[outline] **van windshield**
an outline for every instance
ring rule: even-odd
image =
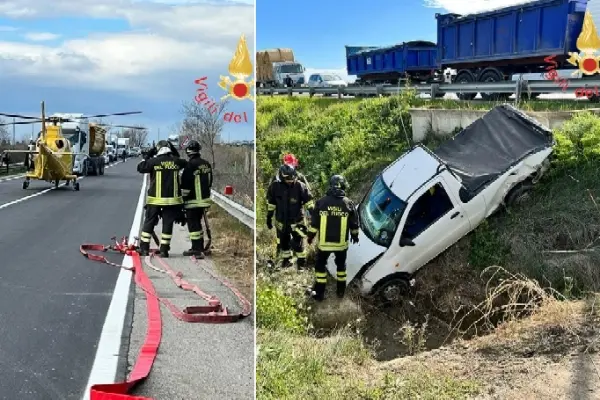
[[[393,239],[403,214],[407,207],[407,203],[395,195],[388,187],[383,180],[381,175],[379,176],[360,206],[360,223],[362,231],[374,242],[380,246],[389,247]]]

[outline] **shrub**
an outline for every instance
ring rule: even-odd
[[[299,314],[293,299],[285,295],[280,289],[269,283],[260,280],[257,282],[256,299],[256,305],[257,323],[258,327],[289,332],[297,334],[306,333],[307,329],[306,319]]]

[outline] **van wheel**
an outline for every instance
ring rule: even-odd
[[[400,302],[405,297],[409,295],[411,291],[411,286],[407,277],[392,276],[384,280],[375,291],[377,299],[380,302],[384,305],[389,305]]]
[[[506,196],[504,202],[506,206],[520,205],[529,200],[531,192],[534,186],[530,181],[525,181],[520,183],[512,189],[509,192]]]

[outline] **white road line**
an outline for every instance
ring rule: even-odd
[[[124,269],[121,269],[117,279],[112,298],[108,310],[97,348],[96,354],[87,385],[84,393],[83,400],[90,400],[90,387],[95,384],[102,384],[113,383],[116,377],[122,338],[132,276],[132,272]],[[128,241],[133,242],[138,235],[142,220],[143,208],[145,201],[145,195],[147,184],[146,176],[144,176],[143,182]],[[132,256],[125,256],[123,260],[123,266],[129,267],[133,267]]]
[[[0,182],[4,182],[13,180],[25,177],[25,174],[20,174],[18,175],[12,175],[8,177],[0,179]]]
[[[33,194],[28,196],[23,197],[19,199],[6,203],[0,205],[0,209],[6,208],[10,206],[30,199],[41,195],[49,192],[52,190],[56,190],[54,189],[56,188],[52,187]],[[106,167],[104,168],[107,169],[120,163],[121,162],[116,162],[116,163]],[[57,187],[62,187],[66,185],[64,182]],[[82,177],[78,177],[77,180],[80,180],[84,178],[83,175]]]

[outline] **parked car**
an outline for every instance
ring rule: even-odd
[[[421,145],[415,146],[382,171],[358,206],[360,228],[358,244],[350,246],[347,257],[347,282],[356,279],[363,296],[376,296],[385,302],[398,301],[408,290],[417,271],[473,230],[488,217],[505,205],[521,202],[550,166],[549,157],[553,150],[554,142],[551,131],[512,106],[502,105],[496,107],[433,151]],[[327,268],[334,277],[337,269],[331,259]]]

